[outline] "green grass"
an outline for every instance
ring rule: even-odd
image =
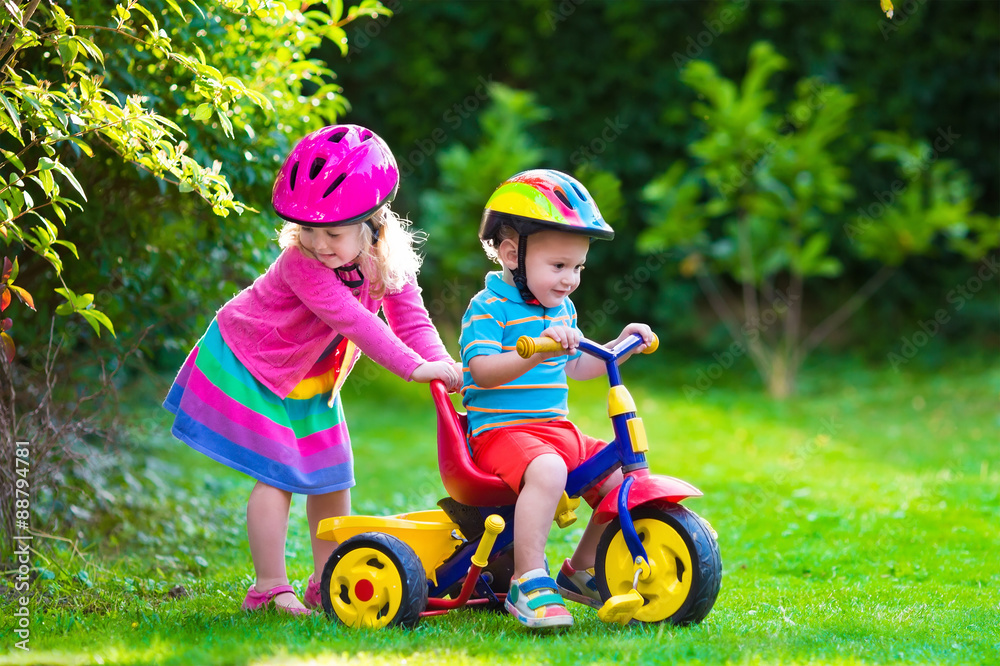
[[[956,361],[937,371],[870,369],[851,359],[821,359],[807,369],[800,397],[779,404],[762,395],[755,377],[733,368],[702,395],[688,400],[680,388],[693,382],[701,365],[651,358],[626,365],[625,376],[650,434],[652,471],[684,478],[701,488],[706,496],[686,503],[717,529],[725,569],[721,593],[707,621],[693,628],[604,625],[589,608],[571,606],[577,623],[570,632],[553,636],[532,635],[505,616],[462,611],[423,620],[415,631],[354,632],[319,618],[300,619],[242,614],[237,608],[252,577],[243,534],[243,514],[250,481],[170,440],[156,391],[141,387],[132,393],[137,436],[152,456],[109,491],[124,505],[105,538],[79,540],[83,558],[62,542],[42,541],[32,563],[44,574],[32,583],[30,653],[13,649],[13,596],[5,594],[0,628],[10,648],[0,664],[291,664],[694,663],[771,664],[997,663],[1000,652],[1000,416],[1000,373],[994,359]],[[431,507],[444,494],[436,470],[432,407],[424,388],[379,375],[362,393],[348,390],[345,399],[356,456],[355,512],[382,514]],[[588,433],[607,437],[605,384],[598,380],[570,387],[573,419]],[[296,498],[289,544],[290,574],[300,581],[308,575],[310,558],[302,498]],[[548,552],[549,563],[560,563],[571,551],[587,512],[568,530],[553,529]],[[172,600],[167,591],[181,584],[189,594]]]

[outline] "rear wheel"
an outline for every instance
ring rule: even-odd
[[[380,532],[370,532],[355,536],[342,543],[332,554],[324,568],[321,583],[323,606],[327,616],[355,628],[380,628],[392,626],[412,628],[419,622],[420,614],[427,606],[428,588],[424,569],[419,559],[410,547],[398,538]]]
[[[677,504],[663,503],[638,507],[630,513],[648,558],[652,574],[645,580],[639,580],[636,589],[643,596],[644,604],[633,617],[639,621],[653,623],[666,621],[678,625],[697,623],[706,617],[715,603],[721,584],[721,559],[717,542],[711,527],[696,514]],[[596,581],[603,600],[628,593],[633,587],[634,568],[632,558],[621,531],[621,521],[618,517],[609,524],[598,545],[596,568]]]

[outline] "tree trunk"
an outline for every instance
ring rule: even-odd
[[[775,399],[783,400],[795,394],[797,369],[787,350],[776,350],[772,357],[771,371],[767,379],[768,393]]]

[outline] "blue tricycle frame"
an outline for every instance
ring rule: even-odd
[[[516,495],[502,480],[475,467],[467,445],[465,415],[455,411],[443,383],[434,381],[430,387],[437,411],[439,469],[448,497],[438,502],[438,509],[385,517],[355,516],[327,518],[320,523],[317,536],[340,543],[325,566],[320,587],[325,611],[330,618],[355,627],[415,626],[421,618],[466,606],[502,607],[513,570],[513,520]],[[621,378],[618,361],[644,342],[634,334],[612,349],[583,338],[580,350],[604,361],[609,381],[608,410],[615,436],[611,443],[568,474],[565,492],[554,519],[563,528],[572,523],[581,496],[621,467],[624,482],[607,494],[594,509],[594,521],[607,526],[599,542],[594,575],[603,602],[597,612],[602,621],[689,624],[702,621],[713,607],[721,585],[721,560],[716,534],[707,522],[679,503],[702,494],[697,488],[677,478],[650,474],[646,454],[649,447],[644,425]],[[550,338],[520,338],[517,351],[525,359],[536,353],[562,349]],[[656,339],[643,353],[656,351]]]

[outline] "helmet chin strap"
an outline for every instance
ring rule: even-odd
[[[372,236],[371,244],[373,245],[377,244],[380,236],[380,229],[377,227],[369,220],[365,220],[365,224],[367,224],[371,230]]]
[[[364,284],[365,278],[361,271],[360,266],[355,259],[353,262],[333,269],[343,284],[349,288],[358,288]],[[360,279],[350,279],[351,273],[357,273]]]
[[[527,245],[527,236],[523,234],[519,236],[518,253],[518,263],[516,268],[512,272],[512,278],[524,302],[530,305],[540,305],[540,303],[527,286],[526,274],[525,257]]]
[[[359,287],[364,283],[365,277],[361,271],[357,258],[350,263],[334,269],[343,284],[351,289]],[[374,225],[369,219],[364,222],[371,229],[372,235],[372,239],[371,244],[374,246],[379,241],[379,228]],[[348,276],[356,272],[360,279],[349,279]]]

